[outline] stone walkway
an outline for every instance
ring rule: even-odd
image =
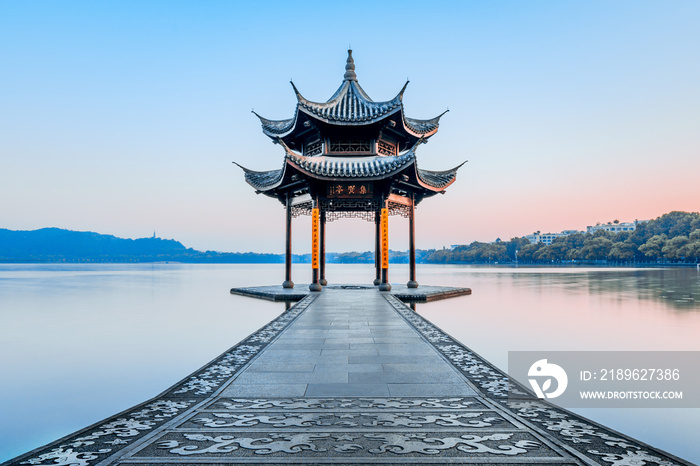
[[[415,313],[393,295],[372,289],[335,289],[308,295],[268,325],[158,397],[58,441],[13,460],[6,464],[98,465],[117,464],[212,464],[258,463],[273,464],[399,464],[420,463],[483,464],[554,464],[663,465],[688,464],[660,451],[529,396],[525,391],[519,401],[507,401],[508,376]]]
[[[269,397],[330,396],[390,396],[475,395],[462,376],[435,351],[392,307],[385,299],[372,299],[380,296],[376,290],[340,290],[330,289],[320,295],[311,307],[238,377],[224,392],[223,396]]]

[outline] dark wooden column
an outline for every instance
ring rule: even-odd
[[[381,256],[380,219],[380,211],[376,211],[375,214],[375,263],[376,275],[373,283],[377,287],[381,282]]]
[[[407,288],[418,288],[418,283],[416,280],[416,270],[415,247],[415,197],[413,194],[410,199],[409,216],[409,280],[407,283]]]
[[[384,201],[382,204],[380,223],[381,239],[381,282],[378,288],[381,291],[391,291],[391,286],[388,280],[388,258],[389,254],[388,235],[388,202]]]
[[[325,232],[326,218],[326,213],[323,209],[320,212],[320,266],[319,273],[320,271],[320,278],[319,282],[322,286],[326,286],[328,282],[325,277],[326,250],[325,245],[325,240],[326,236]]]
[[[322,287],[319,281],[319,255],[320,217],[318,205],[318,201],[314,198],[312,212],[312,248],[311,252],[312,260],[312,281],[309,287],[310,291],[321,291]]]
[[[283,288],[293,288],[294,284],[291,278],[292,258],[292,218],[291,197],[288,193],[286,201],[286,235],[285,258],[285,280],[283,283]]]

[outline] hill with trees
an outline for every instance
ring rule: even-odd
[[[435,263],[509,263],[517,261],[521,263],[541,264],[564,263],[650,264],[663,263],[698,263],[700,259],[700,213],[673,211],[648,222],[638,224],[635,230],[615,233],[600,230],[593,233],[576,233],[554,239],[551,244],[536,243],[532,244],[525,238],[513,238],[509,241],[499,241],[492,243],[475,242],[448,250],[436,250],[425,258],[426,262]]]

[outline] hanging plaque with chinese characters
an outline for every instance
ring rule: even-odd
[[[373,183],[369,182],[340,183],[336,182],[327,185],[327,194],[328,198],[373,198]]]

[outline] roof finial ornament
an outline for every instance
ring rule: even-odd
[[[344,75],[344,80],[358,81],[355,72],[355,67],[354,60],[352,56],[352,49],[348,49],[348,56],[345,67],[346,71]]]

